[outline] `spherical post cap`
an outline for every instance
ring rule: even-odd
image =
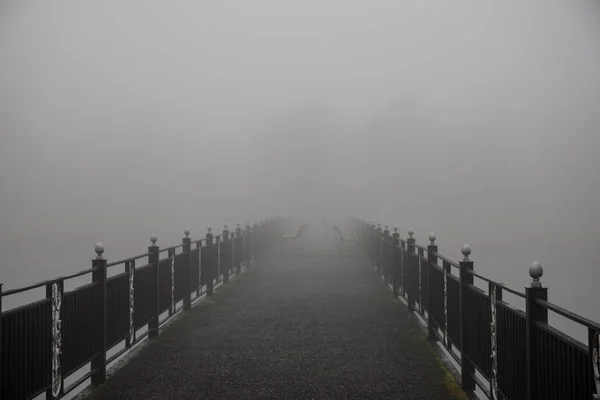
[[[104,252],[105,248],[103,244],[100,242],[99,242],[95,244],[95,251],[98,257],[101,257]]]
[[[408,231],[408,233],[410,237],[411,239],[414,234],[414,229],[412,228],[411,227]]]
[[[397,225],[395,225],[393,229],[395,230],[393,231],[397,233],[399,229]]]
[[[152,236],[151,234],[150,241],[151,241],[153,245],[155,245],[157,241],[157,235],[153,234]]]
[[[434,243],[436,239],[436,234],[433,232],[432,231],[429,235],[429,239],[432,245],[433,243],[434,245]]]
[[[210,234],[212,230],[212,228],[210,227],[207,228],[207,233]]]
[[[541,263],[537,261],[534,261],[530,267],[529,270],[529,276],[535,280],[539,280],[543,275],[543,269]]]
[[[224,230],[228,230],[228,225],[226,222],[224,225]]]
[[[190,233],[190,230],[189,229],[185,229],[184,232],[185,236],[188,237]]]
[[[469,257],[472,251],[471,246],[467,244],[466,244],[462,246],[461,252],[464,257],[464,261],[469,261]]]

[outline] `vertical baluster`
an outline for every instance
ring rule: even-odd
[[[491,313],[490,337],[491,343],[491,352],[490,356],[492,360],[490,382],[490,388],[491,400],[499,400],[498,393],[498,336],[499,328],[498,330],[497,306],[497,302],[502,300],[502,291],[501,287],[497,287],[494,283],[489,283],[489,290]]]
[[[125,264],[126,273],[128,277],[128,292],[129,306],[128,310],[129,324],[129,333],[126,339],[126,347],[131,347],[135,342],[135,336],[136,332],[135,325],[135,266],[135,260],[131,260]]]
[[[62,367],[63,363],[62,356],[62,320],[64,313],[62,309],[64,290],[64,282],[62,279],[50,283],[46,285],[46,298],[50,299],[51,309],[51,386],[46,392],[46,399],[53,399],[63,394],[64,387],[64,378],[62,372]],[[24,326],[21,322],[20,326]],[[99,249],[97,244],[97,250]]]

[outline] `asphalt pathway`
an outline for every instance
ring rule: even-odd
[[[413,399],[453,399],[443,382],[446,376],[435,356],[428,348],[414,320],[403,304],[392,299],[391,292],[361,258],[349,256],[340,258],[330,251],[279,250],[218,291],[213,298],[198,305],[169,327],[88,398],[93,399]]]

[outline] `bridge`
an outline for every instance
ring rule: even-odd
[[[543,267],[535,261],[529,270],[531,281],[523,293],[476,273],[469,245],[464,245],[459,263],[439,254],[434,233],[426,246],[416,244],[413,229],[404,240],[396,229],[355,218],[328,228],[330,235],[303,241],[305,229],[298,230],[288,218],[274,218],[215,234],[210,228],[202,239],[192,239],[187,229],[181,244],[162,248],[154,235],[146,253],[122,260],[108,261],[103,244],[97,243],[91,268],[62,277],[2,292],[2,299],[43,290],[46,295],[11,309],[2,309],[0,321],[0,399],[65,398],[108,399],[299,398],[512,399],[592,399],[600,396],[600,325],[548,301],[548,289],[542,285]],[[589,334],[584,343],[548,323],[549,311],[580,324]],[[520,309],[509,298],[521,299],[526,306]]]

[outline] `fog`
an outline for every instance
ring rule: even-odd
[[[184,1],[23,2],[14,0],[0,4],[0,225],[2,257],[0,273],[6,288],[56,274],[90,262],[94,242],[104,240],[109,258],[144,252],[150,234],[156,232],[164,245],[180,240],[184,228],[197,238],[207,228],[281,215],[339,220],[347,214],[398,225],[403,235],[412,226],[423,245],[429,232],[436,231],[441,252],[456,260],[462,243],[471,243],[477,269],[520,289],[528,283],[527,266],[537,258],[543,263],[551,299],[596,318],[600,316],[592,306],[580,310],[581,303],[597,301],[597,243],[600,238],[600,134],[600,7],[597,2],[533,1],[301,1],[204,2]]]

